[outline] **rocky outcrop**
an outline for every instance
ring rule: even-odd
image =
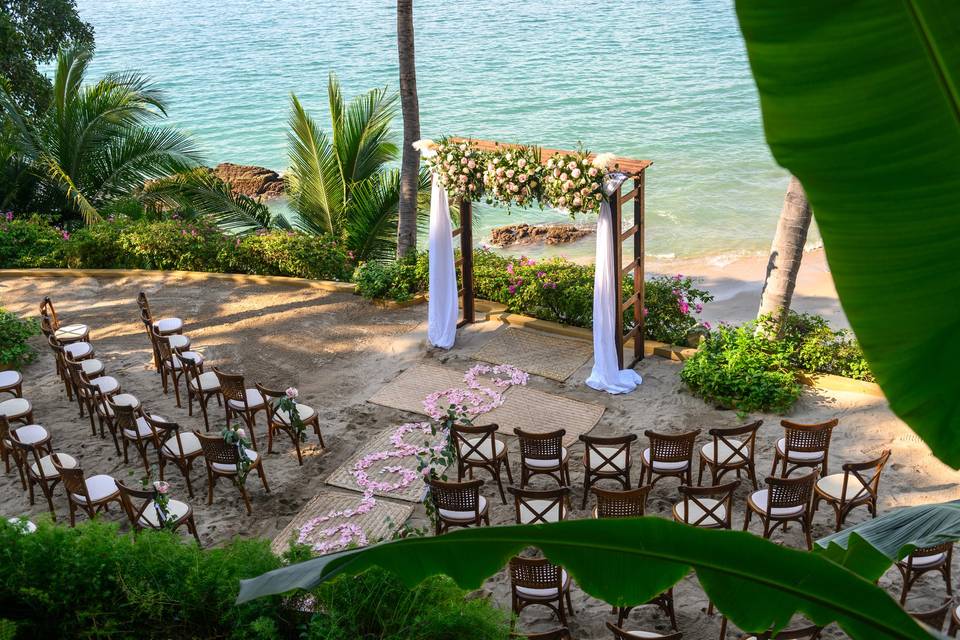
[[[569,224],[559,224],[531,225],[524,223],[510,225],[494,228],[491,232],[491,244],[501,247],[519,244],[521,245],[541,242],[552,245],[572,242],[593,233],[595,229]]]
[[[230,163],[221,163],[212,170],[217,177],[230,184],[233,192],[245,195],[254,198],[270,198],[283,195],[284,189],[284,181],[282,176],[276,172],[262,167],[242,165]]]

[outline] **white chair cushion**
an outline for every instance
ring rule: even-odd
[[[535,469],[551,469],[559,467],[562,461],[567,459],[568,455],[568,451],[565,447],[561,447],[561,459],[535,459],[525,458],[524,463],[527,467]]]
[[[311,418],[315,415],[315,411],[311,407],[297,403],[296,406],[301,421],[305,421]],[[275,418],[279,421],[285,424],[290,424],[290,419],[289,412],[281,409],[276,411]]]
[[[236,472],[237,468],[235,464],[212,463],[212,468],[224,472]],[[254,463],[257,461],[258,455],[256,451],[249,449],[245,449],[248,458]]]
[[[29,401],[23,398],[14,398],[0,402],[0,413],[8,417],[18,417],[28,414],[31,410],[31,405]]]
[[[180,432],[180,443],[178,444],[176,437],[171,437],[163,446],[163,451],[174,457],[180,457],[192,454],[200,450],[201,446],[198,438],[193,432]],[[182,443],[182,452],[180,445]]]
[[[652,464],[654,471],[677,471],[686,469],[689,465],[689,461],[665,462],[656,461]],[[643,451],[643,460],[649,467],[651,451],[649,447]]]
[[[699,519],[705,515],[706,511],[693,501],[689,501],[686,505],[682,500],[674,505],[674,514],[679,521],[691,524],[696,523]],[[714,509],[721,502],[717,500],[709,498],[699,498],[700,502],[709,510],[711,515],[698,524],[697,526],[708,528],[722,526],[722,523],[718,523],[717,519],[723,521],[726,517],[726,507],[722,505]],[[690,506],[689,516],[686,511],[687,504]]]
[[[42,471],[43,478],[51,478],[59,476],[59,471],[54,467],[52,454],[40,458],[40,467],[36,463],[30,464],[30,470],[34,476],[40,476]],[[61,453],[57,453],[60,463],[63,468],[75,468],[79,465],[76,459],[69,455]]]
[[[64,349],[65,353],[75,360],[90,355],[93,351],[93,346],[87,342],[75,342],[73,343],[64,345]]]
[[[0,388],[11,387],[15,386],[22,381],[22,377],[19,372],[12,370],[6,370],[4,371],[0,371]]]
[[[143,513],[140,517],[139,521],[141,525],[153,528],[159,528],[160,525],[153,499],[146,506]],[[170,499],[168,502],[167,509],[171,518],[177,520],[186,515],[189,509],[188,505],[181,501]]]
[[[925,556],[919,556],[914,558],[912,564],[913,567],[923,567],[937,564],[945,559],[947,553],[941,552],[941,553]],[[903,565],[907,565],[908,559],[904,558],[901,562]]]
[[[559,596],[558,592],[556,588],[546,588],[540,589],[517,586],[516,589],[517,593],[528,598],[537,599],[548,599],[555,598]],[[565,570],[561,570],[561,581],[564,588],[565,588],[569,580],[569,576]]]
[[[137,428],[136,432],[130,429],[123,429],[123,434],[126,438],[134,440],[142,438],[148,438],[153,436],[155,432],[143,416],[136,417],[136,424]],[[154,414],[150,414],[151,418],[158,421],[167,421],[162,417]]]
[[[198,389],[198,381],[199,383],[199,388],[205,391],[211,391],[220,389],[220,384],[215,372],[209,371],[201,374],[196,378],[190,378],[190,384],[194,389]]]
[[[822,460],[824,456],[823,451],[812,451],[808,452],[802,451],[791,451],[788,460],[793,461],[799,461],[808,462]],[[782,455],[785,453],[785,438],[782,438],[777,441],[776,446],[778,452]]]
[[[820,478],[817,482],[818,489],[829,496],[837,500],[841,499],[843,492],[844,473],[836,473]],[[851,475],[847,483],[846,500],[852,500],[867,497],[868,493],[861,482],[855,476]]]
[[[33,424],[17,428],[13,430],[19,440],[25,444],[33,444],[45,440],[49,435],[48,431],[40,425]]]
[[[645,631],[635,630],[626,632],[626,635],[631,637],[645,639],[653,639],[666,637],[661,634]]]
[[[181,334],[174,334],[169,336],[168,337],[168,341],[171,347],[172,348],[178,350],[187,348],[190,344],[190,339],[188,336]]]
[[[472,460],[479,461],[485,459],[489,460],[501,455],[506,446],[504,442],[498,439],[493,441],[490,436],[481,444],[482,437],[467,439],[467,443],[460,442],[460,454],[466,460]],[[472,450],[471,447],[476,447],[476,450]],[[470,442],[470,446],[466,445]]]
[[[626,450],[624,449],[617,453],[620,448],[615,446],[611,447],[597,446],[590,453],[591,470],[595,472],[603,472],[612,473],[618,470],[624,469],[626,462]],[[601,453],[604,457],[600,457],[597,452]],[[584,458],[585,464],[587,459],[585,454]],[[608,463],[607,459],[611,460]]]
[[[252,409],[264,406],[264,399],[257,389],[254,388],[250,389],[246,389],[245,392],[247,408]],[[245,409],[243,403],[237,400],[228,400],[227,402],[230,407],[234,409],[241,410]]]
[[[804,509],[803,505],[799,505],[794,507],[779,507],[771,509],[771,515],[775,517],[781,517],[794,516],[803,513]],[[756,506],[762,511],[766,512],[769,496],[769,489],[762,489],[752,493],[750,497]]]
[[[86,487],[91,501],[97,501],[118,492],[115,480],[111,476],[102,474],[90,477],[85,480]],[[73,494],[74,498],[80,501],[85,501],[84,497],[78,494]]]
[[[61,341],[81,339],[89,333],[89,326],[82,324],[69,324],[61,327],[54,332],[54,337]]]
[[[96,377],[104,371],[104,365],[99,359],[88,359],[80,362],[81,369],[86,376],[91,377]]]
[[[155,322],[154,325],[161,333],[179,331],[183,326],[183,322],[180,318],[173,317],[163,318]]]
[[[90,383],[98,387],[102,393],[109,394],[119,389],[120,386],[118,380],[117,380],[111,376],[102,376],[90,380]]]
[[[561,503],[550,500],[533,499],[519,504],[520,524],[528,524],[535,520],[539,523],[543,522],[535,514],[543,513],[542,519],[548,522],[559,522],[561,513]],[[551,502],[554,502],[553,507],[546,511]]]
[[[443,509],[439,509],[438,512],[442,518],[449,520],[472,521],[476,515],[473,511],[460,511]],[[484,513],[486,506],[486,500],[483,496],[479,496],[479,500],[478,505],[480,514]]]
[[[172,367],[175,369],[179,369],[183,367],[180,359],[189,360],[197,365],[203,364],[203,358],[200,353],[192,351],[185,351],[178,354],[174,354],[172,357]]]
[[[140,402],[134,395],[126,393],[122,393],[116,395],[111,398],[112,403],[121,406],[130,406],[136,408],[140,407]],[[107,416],[114,416],[114,411],[108,402],[105,407]]]
[[[743,443],[735,439],[727,439],[734,447],[729,446],[726,442],[718,441],[718,452],[717,459],[719,463],[736,464],[744,463],[749,460],[748,456],[749,448],[740,449]],[[709,442],[701,447],[701,453],[704,458],[709,461],[714,461],[714,442]]]

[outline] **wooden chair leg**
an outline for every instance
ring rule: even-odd
[[[252,515],[252,511],[251,504],[248,493],[246,489],[244,484],[239,484],[239,489],[246,507],[247,513],[248,516]]]
[[[213,499],[213,489],[216,477],[208,468],[208,505],[212,505]]]
[[[260,478],[264,488],[267,493],[270,493],[270,491],[265,474],[262,466],[262,462],[258,461],[257,470],[258,475]]]

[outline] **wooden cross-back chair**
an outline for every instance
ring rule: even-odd
[[[118,480],[116,484],[119,490],[121,505],[134,531],[138,532],[146,529],[161,530],[165,528],[154,503],[155,494],[152,488],[140,489],[126,485]],[[184,525],[195,539],[197,543],[201,544],[194,519],[193,510],[189,504],[171,498],[168,502],[167,509],[172,520],[170,526],[173,531]]]
[[[933,629],[938,632],[942,631],[948,616],[953,609],[954,611],[953,599],[948,597],[942,600],[941,604],[931,609],[921,609],[917,610],[910,608],[906,608],[908,614],[919,622]]]
[[[640,638],[649,638],[659,640],[682,640],[683,636],[682,632],[676,632],[668,634],[654,634],[653,632],[633,631],[628,631],[619,626],[606,621],[606,626],[613,634],[614,640],[637,640]]]
[[[952,585],[951,570],[953,547],[953,542],[947,542],[941,544],[918,548],[905,558],[897,562],[896,566],[903,580],[900,597],[901,605],[905,603],[908,594],[919,578],[927,573],[934,572],[940,573],[944,580],[947,595],[952,595]]]
[[[524,608],[533,605],[541,605],[547,607],[557,614],[562,625],[567,626],[567,613],[573,617],[574,612],[570,595],[570,581],[568,573],[561,567],[544,558],[526,558],[517,556],[510,559],[509,570],[511,581],[512,611],[517,617]]]
[[[564,429],[541,433],[526,432],[515,427],[514,432],[518,438],[521,460],[521,470],[520,487],[524,488],[529,480],[535,475],[547,475],[555,479],[562,486],[570,486],[568,451],[562,444],[565,433]]]
[[[734,493],[741,481],[735,480],[725,484],[713,486],[689,486],[683,485],[678,488],[682,499],[673,506],[673,516],[675,521],[698,527],[709,528],[731,529]]]
[[[645,515],[645,506],[650,489],[650,485],[645,485],[640,487],[623,491],[601,489],[593,486],[591,490],[596,498],[597,503],[593,514],[595,518],[615,518],[638,517]]]
[[[754,489],[758,488],[755,465],[756,436],[764,421],[758,420],[746,425],[730,428],[715,428],[708,431],[713,441],[701,446],[699,454],[698,484],[702,484],[704,468],[709,469],[713,485],[717,486],[725,474],[732,471],[736,473],[738,480],[741,476],[741,471],[745,471],[752,484]]]
[[[123,443],[123,455],[125,464],[129,464],[128,453],[128,446],[132,444],[139,454],[145,470],[149,475],[150,467],[148,449],[151,445],[155,450],[159,450],[159,438],[151,423],[147,421],[145,413],[141,406],[136,406],[121,404],[116,404],[110,399],[106,399],[113,414],[114,427],[113,432],[119,434]],[[150,416],[156,419],[163,420],[161,416]]]
[[[89,335],[89,326],[77,323],[68,325],[62,325],[51,299],[49,296],[45,296],[39,307],[40,314],[41,318],[48,317],[51,332],[57,339],[64,343],[68,343],[87,340]]]
[[[430,498],[436,510],[435,525],[435,534],[440,535],[454,527],[462,527],[490,525],[489,511],[486,498],[479,493],[479,489],[483,484],[483,480],[479,479],[457,482],[448,482],[433,478],[427,478],[430,494]]]
[[[683,484],[692,485],[692,456],[695,442],[700,429],[680,434],[661,434],[648,429],[644,432],[651,445],[642,452],[640,484],[654,485],[658,481],[667,477],[677,477]]]
[[[15,398],[23,396],[22,389],[23,378],[19,371],[13,370],[0,370],[0,393],[6,393],[11,395]]]
[[[266,405],[268,449],[268,453],[272,453],[272,447],[275,432],[281,431],[289,436],[295,448],[299,464],[303,465],[301,443],[293,426],[291,414],[279,406],[279,401],[286,396],[286,391],[267,388],[259,384],[255,385],[257,390],[264,399]],[[304,435],[308,426],[317,435],[321,448],[325,448],[319,424],[319,414],[311,407],[295,400],[297,412],[304,427]]]
[[[514,496],[515,512],[515,520],[517,524],[535,524],[557,522],[567,519],[570,489],[566,487],[544,490],[524,489],[513,487],[508,487],[508,491]]]
[[[474,468],[483,469],[489,472],[496,481],[503,504],[507,504],[500,471],[505,468],[509,483],[513,483],[506,443],[497,437],[499,426],[495,424],[472,426],[454,425],[451,430],[457,461],[457,479],[462,480],[466,474],[472,479]]]
[[[12,445],[14,439],[28,445],[35,446],[49,453],[51,437],[49,431],[40,425],[34,424],[24,424],[17,426],[11,425],[8,416],[0,412],[0,454],[3,458],[5,474],[9,474],[11,470],[10,460],[12,458],[19,473],[23,489],[27,490],[26,480],[24,475],[23,460],[17,448]]]
[[[53,464],[53,454],[51,442],[49,436],[44,441],[32,443],[22,441],[15,431],[8,435],[7,439],[17,454],[21,468],[21,480],[26,480],[29,493],[29,500],[31,505],[35,505],[35,487],[40,487],[49,509],[53,521],[56,521],[56,512],[53,502],[53,491],[61,479],[60,473]],[[71,456],[61,453],[56,453],[63,467],[73,468],[78,466],[78,462]],[[3,429],[1,419],[0,421],[0,433]]]
[[[872,517],[877,517],[877,504],[880,478],[891,454],[891,450],[883,450],[880,456],[874,459],[862,462],[842,464],[842,473],[834,474],[820,478],[815,486],[815,494],[813,500],[813,511],[817,512],[820,501],[825,501],[834,510],[836,531],[840,531],[845,520],[850,511],[859,505],[866,505]]]
[[[186,379],[185,361],[190,361],[202,374],[203,370],[203,357],[199,353],[175,347],[170,336],[161,335],[155,325],[151,330],[153,334],[155,348],[159,359],[158,364],[162,382],[164,394],[168,393],[168,380],[174,391],[176,406],[181,407],[179,388],[181,378]]]
[[[833,429],[840,423],[836,418],[822,423],[805,424],[782,420],[781,425],[784,429],[784,437],[777,440],[771,475],[776,473],[777,466],[781,465],[780,477],[787,477],[795,470],[802,467],[818,467],[824,476],[828,475],[829,448]]]
[[[186,359],[182,361],[184,369],[186,382],[188,409],[188,415],[193,417],[193,403],[195,399],[200,407],[204,422],[205,432],[210,430],[208,407],[209,399],[214,398],[219,406],[223,406],[220,379],[215,371],[204,371],[192,360]]]
[[[631,484],[630,475],[631,463],[631,445],[639,438],[635,433],[621,436],[598,436],[580,435],[578,439],[584,443],[584,455],[583,459],[584,473],[584,484],[581,508],[585,508],[591,487],[600,480],[610,480],[620,482],[624,490],[630,489]]]
[[[195,460],[203,454],[199,439],[193,432],[182,432],[179,424],[153,415],[145,414],[144,418],[149,425],[156,434],[158,457],[159,479],[164,480],[165,469],[168,462],[174,464],[180,471],[186,481],[189,497],[194,497],[191,479],[192,466]]]
[[[748,498],[743,530],[748,530],[752,514],[757,514],[763,525],[763,537],[768,539],[779,526],[785,528],[790,521],[799,522],[805,536],[807,548],[812,550],[812,532],[811,523],[812,519],[811,502],[814,487],[820,470],[815,468],[806,475],[794,478],[780,478],[771,476],[766,479],[767,488],[753,492]]]
[[[212,367],[218,378],[224,403],[227,427],[231,425],[232,418],[239,417],[249,433],[254,450],[258,450],[256,435],[256,413],[267,410],[266,401],[257,389],[246,387],[243,375],[227,373],[216,367]]]
[[[208,480],[208,505],[212,504],[214,487],[217,479],[222,477],[230,479],[240,492],[246,508],[248,516],[252,514],[252,508],[245,482],[239,482],[237,465],[239,460],[239,454],[236,446],[225,442],[221,435],[211,435],[194,432],[195,436],[199,439],[205,462]],[[251,461],[249,472],[256,471],[266,492],[270,491],[262,463],[262,458],[256,451],[247,449],[246,454]]]
[[[83,374],[89,379],[103,375],[104,366],[101,361],[93,357],[92,347],[84,356],[82,351],[70,347],[82,347],[89,343],[74,343],[70,345],[65,345],[51,335],[46,338],[54,356],[57,375],[63,383],[68,400],[72,401],[76,392],[73,380],[68,370],[67,358],[78,363]],[[73,354],[80,353],[81,357],[76,359]]]
[[[67,460],[62,461],[56,453],[52,455],[52,462],[56,470],[60,475],[67,494],[71,527],[75,526],[76,520],[76,513],[78,509],[85,513],[92,519],[101,511],[107,511],[111,502],[120,502],[119,491],[115,480],[111,476],[104,474],[95,475],[88,478],[84,475],[83,469],[78,465],[70,467]]]

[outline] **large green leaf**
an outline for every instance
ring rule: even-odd
[[[767,140],[777,161],[801,180],[812,205],[842,305],[891,406],[927,443],[938,457],[955,468],[960,467],[960,396],[957,392],[956,370],[960,357],[960,303],[960,91],[960,4],[954,0],[806,0],[798,3],[773,0],[736,0],[736,7],[760,97]]]
[[[780,546],[748,533],[700,529],[654,517],[618,520],[578,520],[545,525],[529,525],[464,529],[437,537],[411,538],[328,555],[242,582],[239,601],[313,586],[342,573],[355,574],[375,565],[391,570],[411,585],[439,572],[448,575],[464,588],[475,589],[509,562],[509,558],[529,546],[539,547],[547,557],[565,567],[576,583],[588,594],[616,605],[644,603],[695,570],[707,595],[740,629],[758,631],[772,627],[783,628],[798,610],[818,625],[836,621],[855,639],[930,638],[883,590],[866,580],[821,556]]]

